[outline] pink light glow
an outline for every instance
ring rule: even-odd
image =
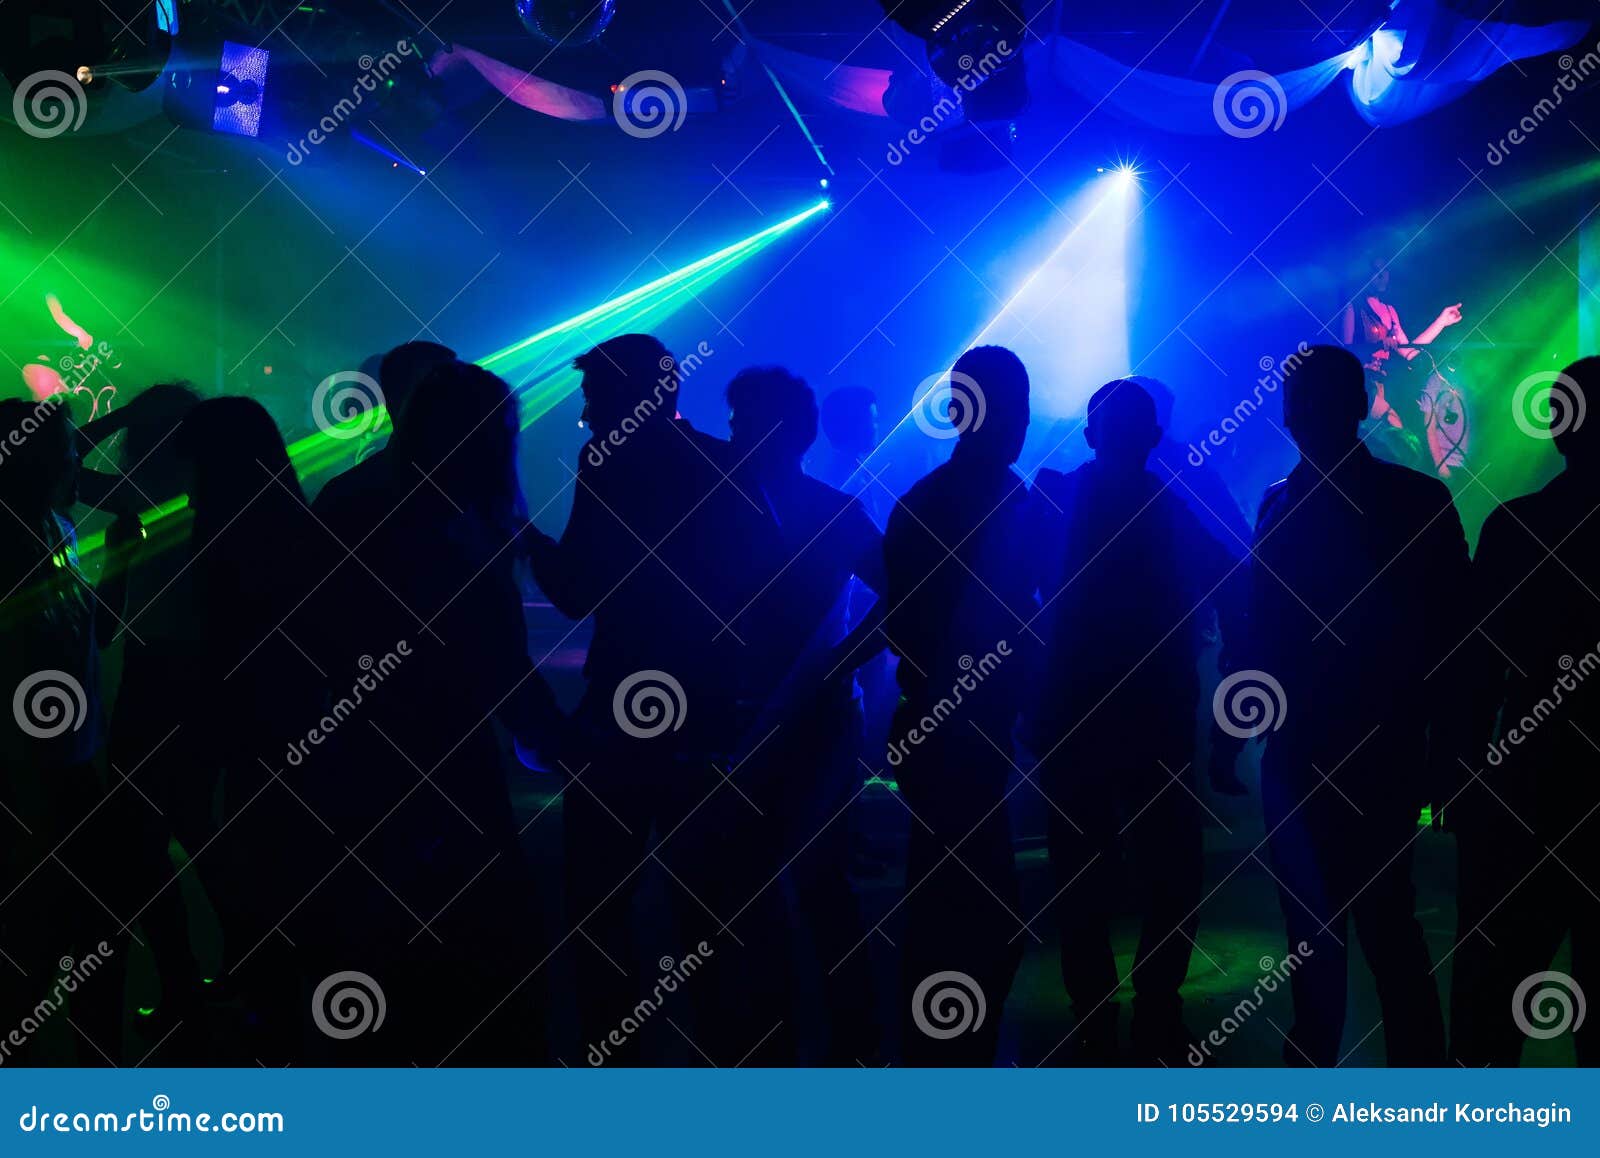
[[[93,337],[66,314],[58,298],[54,294],[46,295],[46,303],[56,324],[65,332],[75,339],[80,349],[87,350],[93,345]]]

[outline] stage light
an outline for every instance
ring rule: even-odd
[[[0,75],[15,92],[33,76],[50,72],[63,73],[86,85],[96,78],[109,80],[130,92],[140,92],[154,82],[168,61],[172,42],[172,0],[98,0],[94,3],[65,4],[60,0],[7,0],[0,4]]]
[[[829,179],[825,177],[819,179],[818,185],[820,189],[824,190],[824,191],[828,189],[830,185]]]
[[[1027,454],[1043,455],[1054,449],[1048,442],[1054,421],[1081,416],[1094,389],[1129,372],[1128,263],[1138,186],[1121,168],[1105,170],[1064,207],[1065,216],[1073,222],[1067,233],[982,329],[962,349],[993,343],[1013,349],[1029,369],[1035,422]],[[913,418],[945,378],[937,374],[928,389],[880,443],[879,451],[897,436],[910,437],[918,428]]]
[[[266,83],[271,54],[268,50],[224,41],[222,50],[212,123],[213,128],[220,132],[251,137],[259,136]]]
[[[1029,99],[1025,60],[1022,50],[1027,28],[1009,0],[881,0],[886,17],[925,41],[928,60],[936,76],[950,89],[957,89],[968,121],[1005,121],[1023,112]]]

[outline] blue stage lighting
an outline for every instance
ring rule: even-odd
[[[250,137],[259,136],[270,54],[268,50],[224,40],[217,82],[212,127],[216,131]]]

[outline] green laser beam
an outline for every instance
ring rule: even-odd
[[[572,357],[597,343],[596,334],[645,331],[671,315],[705,289],[801,225],[826,211],[831,203],[824,199],[793,215],[680,268],[550,326],[477,360],[478,364],[507,378],[519,398],[524,429],[548,413],[579,386],[579,374],[569,366]],[[364,441],[364,432],[381,429],[388,416],[381,406],[295,441],[287,448],[298,477],[305,480],[348,464]],[[181,496],[142,514],[148,533],[147,549],[171,545],[173,528],[188,525],[176,517],[187,510],[187,497]],[[105,545],[103,531],[85,535],[80,544],[80,557],[86,559]]]

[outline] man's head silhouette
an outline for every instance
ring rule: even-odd
[[[858,386],[847,386],[835,390],[823,399],[820,409],[821,427],[831,445],[840,452],[862,458],[868,455],[878,444],[878,417],[877,398],[870,389]]]
[[[1283,381],[1283,401],[1285,424],[1303,455],[1312,460],[1334,465],[1358,443],[1360,425],[1366,416],[1369,407],[1363,366],[1357,356],[1342,347],[1319,344],[1286,364]]]
[[[1141,375],[1131,375],[1125,380],[1133,382],[1142,387],[1151,397],[1155,406],[1157,423],[1161,427],[1163,436],[1170,437],[1172,428],[1172,418],[1175,405],[1175,397],[1170,387],[1159,379]]]
[[[390,350],[379,361],[378,380],[392,424],[397,426],[403,423],[406,404],[416,388],[434,368],[452,363],[456,360],[455,352],[440,344],[427,341],[414,341],[405,343]]]
[[[1569,468],[1592,472],[1600,467],[1600,436],[1597,432],[1597,423],[1589,420],[1586,412],[1589,399],[1600,401],[1600,357],[1591,356],[1568,366],[1562,373],[1562,379],[1552,385],[1550,422],[1552,430],[1558,431],[1553,440],[1556,448],[1566,460]]]
[[[585,422],[601,437],[617,429],[630,417],[639,427],[670,421],[677,413],[677,395],[680,379],[677,361],[659,340],[648,334],[625,334],[603,342],[574,359],[574,367],[581,372]]]
[[[1090,446],[1096,451],[1096,461],[1113,469],[1135,471],[1143,470],[1149,454],[1160,441],[1162,431],[1157,419],[1157,406],[1151,394],[1137,379],[1118,379],[1103,386],[1090,398],[1085,436]]]
[[[983,346],[970,349],[956,361],[950,376],[951,397],[949,419],[960,432],[960,444],[966,453],[1006,465],[1013,464],[1020,456],[1030,419],[1028,374],[1022,362],[1011,350],[997,346]]]
[[[813,391],[805,381],[782,367],[750,367],[739,372],[727,387],[726,398],[730,408],[730,431],[736,458],[758,465],[767,464],[782,468],[798,469],[803,457],[816,438],[818,429],[818,410]]]

